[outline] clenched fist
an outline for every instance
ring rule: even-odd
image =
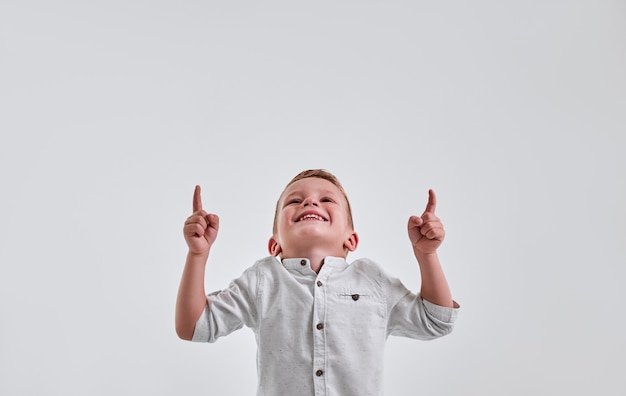
[[[183,230],[185,239],[191,254],[208,254],[210,248],[216,239],[219,227],[219,217],[215,214],[210,214],[203,210],[201,196],[201,188],[197,185],[194,192],[193,199],[193,214],[185,221]]]
[[[408,223],[408,234],[415,252],[428,254],[434,253],[441,244],[445,236],[445,233],[443,225],[439,218],[435,215],[436,201],[436,197],[432,188],[429,192],[428,202],[425,210],[421,216],[410,216]]]

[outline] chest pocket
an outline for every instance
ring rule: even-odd
[[[343,330],[360,331],[364,329],[384,329],[386,325],[385,322],[385,304],[384,300],[377,290],[358,288],[347,288],[340,291],[334,296],[336,300],[334,302],[331,315],[334,323],[340,325]]]

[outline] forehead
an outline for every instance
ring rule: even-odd
[[[294,194],[299,194],[315,192],[337,195],[341,195],[342,194],[339,188],[334,184],[328,180],[316,177],[309,177],[297,181],[288,186],[283,193],[283,197]]]

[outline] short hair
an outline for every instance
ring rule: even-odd
[[[277,220],[280,202],[287,188],[294,183],[300,180],[313,177],[323,179],[329,181],[340,190],[346,202],[347,216],[348,222],[351,228],[354,229],[352,213],[350,203],[346,193],[343,187],[336,176],[324,169],[310,169],[301,172],[291,179],[282,191],[276,204],[273,226],[273,234],[276,234],[277,230]]]

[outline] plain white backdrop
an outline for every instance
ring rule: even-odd
[[[194,184],[202,185],[205,208],[220,215],[222,225],[207,268],[206,290],[222,289],[255,260],[266,255],[275,201],[289,179],[304,168],[327,168],[341,179],[352,202],[360,247],[347,258],[371,257],[416,291],[421,280],[406,234],[407,217],[423,212],[429,187],[438,192],[438,212],[448,232],[440,253],[454,296],[462,307],[454,333],[431,343],[390,337],[384,365],[387,395],[626,395],[626,325],[624,315],[626,264],[626,4],[622,1],[309,1],[7,1],[0,4],[0,395],[171,395],[192,394],[253,395],[256,381],[254,336],[245,328],[211,345],[182,342],[174,333],[174,303],[186,252],[181,226],[190,212]]]

